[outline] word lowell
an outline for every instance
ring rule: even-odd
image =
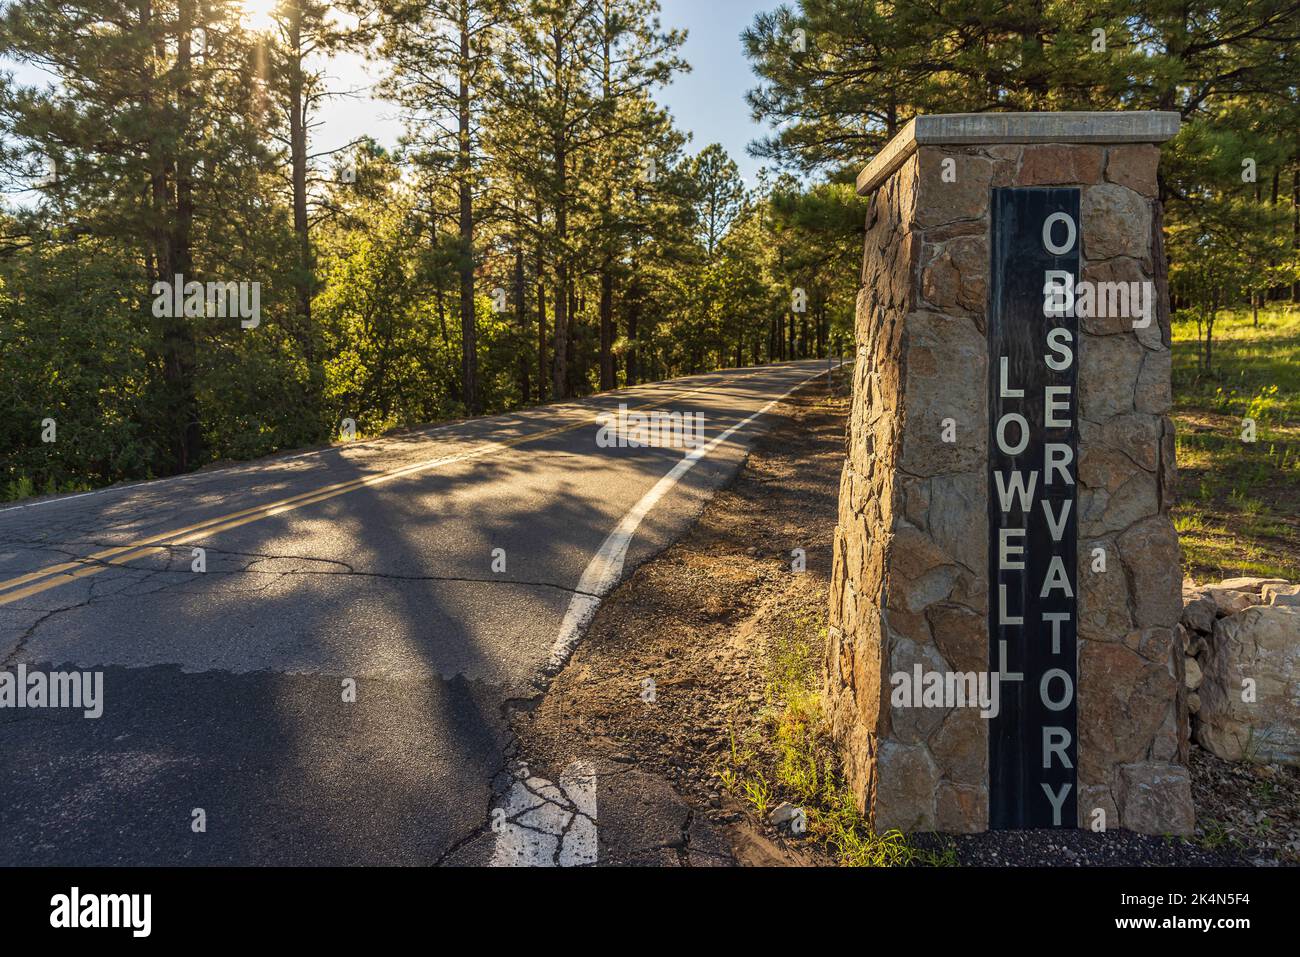
[[[28,672],[25,664],[18,664],[16,672],[0,671],[0,708],[64,708],[83,709],[84,718],[98,719],[103,713],[103,672],[52,672],[48,675],[39,671]]]
[[[50,918],[51,927],[61,929],[92,928],[131,928],[135,938],[149,937],[151,931],[151,894],[95,894],[82,895],[75,885],[69,894],[56,894],[51,899],[52,912]]]
[[[160,281],[154,283],[151,290],[155,297],[152,309],[154,316],[160,318],[239,317],[242,329],[256,328],[260,323],[260,282],[254,282],[185,282],[182,275],[177,274],[172,282]]]
[[[648,413],[628,411],[626,404],[620,404],[618,413],[602,412],[597,417],[599,428],[596,439],[597,447],[639,448],[645,447],[688,448],[693,449],[705,445],[703,413],[690,413],[655,411]]]
[[[1000,675],[995,672],[951,672],[927,671],[918,663],[913,666],[912,672],[897,672],[891,675],[891,705],[896,708],[924,707],[931,708],[979,707],[981,718],[995,718],[999,711],[1000,691]]]

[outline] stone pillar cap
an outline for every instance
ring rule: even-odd
[[[1172,138],[1179,130],[1180,116],[1177,112],[1149,111],[1085,112],[1081,111],[920,115],[909,121],[870,162],[856,178],[857,194],[866,195],[876,188],[922,145],[1015,144],[1038,143],[1160,143]]]

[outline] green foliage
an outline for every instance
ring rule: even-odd
[[[150,425],[158,419],[147,398],[156,367],[142,303],[129,298],[126,290],[139,289],[140,271],[85,237],[69,243],[39,241],[21,255],[0,263],[0,352],[4,357],[4,374],[0,378],[0,463],[0,491],[12,497],[98,485],[148,473],[159,463],[159,448],[150,436]],[[43,420],[54,419],[56,442],[42,442]]]

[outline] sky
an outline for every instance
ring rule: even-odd
[[[692,66],[691,73],[679,77],[660,97],[675,115],[679,128],[693,132],[690,148],[696,152],[713,142],[722,143],[751,185],[761,162],[748,156],[746,146],[769,130],[751,120],[744,94],[758,83],[744,55],[739,33],[751,24],[756,13],[776,7],[778,1],[738,0],[661,0],[661,25],[688,29],[688,37],[681,54]]]
[[[751,187],[761,163],[747,155],[747,145],[766,131],[751,120],[743,95],[757,83],[742,50],[739,35],[758,11],[773,8],[780,0],[660,0],[662,27],[687,29],[689,37],[679,53],[693,68],[658,94],[673,114],[679,128],[693,134],[688,149],[695,153],[714,142],[720,143],[733,158]],[[369,135],[385,145],[394,145],[403,130],[395,105],[369,97],[368,89],[378,78],[377,68],[366,64],[359,55],[336,56],[329,64],[330,89],[356,93],[331,97],[322,107],[313,134],[313,150],[320,152],[338,149],[362,135]],[[22,83],[45,83],[50,79],[39,71],[17,66],[15,76]],[[0,67],[15,68],[1,60]]]

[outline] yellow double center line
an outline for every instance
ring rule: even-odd
[[[0,583],[0,605],[4,605],[132,561],[254,522],[326,500],[349,492],[454,463],[501,452],[519,445],[590,426],[593,420],[586,416],[582,421],[491,443],[462,452],[323,487],[262,505],[253,507],[100,551],[82,558],[49,566]],[[705,387],[680,392],[663,399],[654,399],[634,407],[639,410],[707,391]],[[756,374],[757,370],[738,377],[743,379]]]

